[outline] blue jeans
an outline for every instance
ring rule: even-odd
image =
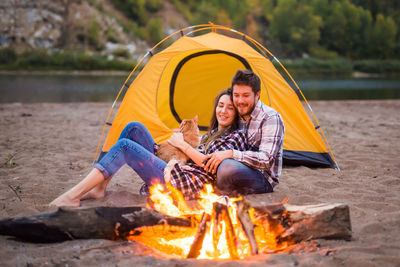
[[[156,182],[165,183],[163,171],[166,165],[166,163],[155,155],[154,148],[155,141],[145,126],[139,122],[130,122],[123,130],[117,142],[94,167],[100,171],[106,179],[114,175],[124,164],[128,164],[141,178],[147,185],[151,185]]]
[[[232,193],[249,194],[253,194],[268,193],[273,191],[273,188],[264,176],[260,171],[249,167],[244,164],[232,159],[226,159],[218,166],[217,172],[216,187],[223,192],[228,194]]]

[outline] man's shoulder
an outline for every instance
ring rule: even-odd
[[[259,115],[263,117],[263,118],[267,118],[271,116],[278,116],[279,118],[281,117],[280,113],[273,108],[269,106],[268,106],[261,101],[259,101],[260,105],[260,111]]]

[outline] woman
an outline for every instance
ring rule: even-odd
[[[103,198],[110,179],[124,164],[128,164],[142,178],[146,185],[150,186],[155,182],[165,183],[164,178],[164,169],[167,163],[155,156],[155,143],[153,138],[143,124],[136,122],[131,122],[124,128],[118,141],[96,165],[92,171],[80,182],[68,191],[60,196],[50,203],[50,205],[59,206],[80,206],[80,200],[91,198]],[[188,170],[184,169],[177,163],[171,172],[171,184],[181,191],[186,198],[191,198],[195,196],[203,186],[204,183],[212,182],[216,177],[211,173],[207,173],[201,166],[206,155],[200,152],[211,153],[218,150],[234,149],[241,150],[246,150],[246,143],[245,134],[238,130],[238,116],[233,104],[231,94],[229,89],[223,91],[217,96],[211,121],[209,131],[202,139],[199,151],[193,148],[184,141],[180,133],[173,134],[169,142],[173,145],[181,149],[195,163],[188,163]],[[195,179],[191,178],[193,173]]]
[[[199,148],[195,149],[183,140],[182,134],[178,133],[173,134],[168,142],[183,151],[191,160],[183,166],[177,162],[170,172],[170,177],[166,176],[168,182],[183,193],[183,196],[187,199],[195,198],[206,183],[215,183],[216,177],[217,165],[212,165],[207,171],[205,168],[207,156],[208,155],[217,151],[238,150],[243,151],[247,151],[247,145],[246,136],[244,132],[238,129],[238,114],[233,104],[230,88],[223,91],[216,97],[214,109],[207,134],[202,137]],[[224,192],[228,194],[233,192]]]

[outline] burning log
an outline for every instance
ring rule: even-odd
[[[137,241],[159,249],[167,253],[174,251],[174,255],[184,258],[198,258],[199,256],[209,258],[242,258],[247,255],[259,253],[273,253],[277,251],[283,251],[295,243],[312,239],[351,239],[351,226],[348,206],[344,204],[326,204],[303,206],[296,206],[282,203],[265,205],[259,203],[255,205],[248,201],[232,200],[238,204],[236,213],[231,210],[235,205],[228,206],[224,203],[218,202],[212,202],[209,212],[203,211],[203,216],[197,228],[194,228],[196,215],[185,214],[186,219],[164,215],[153,210],[139,207],[104,207],[76,209],[59,208],[56,212],[39,214],[26,217],[4,219],[0,221],[0,234],[14,236],[24,240],[36,242],[57,242],[75,239],[102,238],[114,240],[123,239]],[[241,231],[245,233],[248,240],[242,238]],[[230,216],[237,213],[237,219]],[[181,243],[191,239],[190,243]],[[226,245],[222,238],[226,237]],[[199,214],[198,210],[192,214]],[[158,241],[161,245],[157,247]]]
[[[187,227],[191,227],[190,220],[164,215],[156,211],[147,209],[140,207],[98,207],[94,208],[73,209],[65,208],[59,208],[55,212],[39,214],[25,217],[11,218],[0,220],[0,234],[12,236],[25,240],[33,242],[59,242],[68,240],[79,239],[101,238],[113,240],[122,239],[129,235],[132,230],[144,226],[154,226],[164,224],[175,226]]]
[[[217,246],[219,239],[220,234],[221,236],[221,229],[218,227],[223,220],[226,228],[225,231],[226,237],[229,253],[231,259],[238,259],[237,246],[237,242],[236,237],[231,219],[229,215],[229,211],[227,205],[220,203],[216,202],[214,205],[214,211],[215,215],[214,220],[214,233],[213,237],[214,245],[214,251],[217,252]]]
[[[211,217],[210,215],[204,212],[200,223],[194,240],[192,244],[189,252],[187,256],[187,258],[197,258],[200,254],[200,252],[202,248],[204,238],[207,231],[207,223],[210,221]]]
[[[333,204],[324,204],[300,206],[279,203],[265,206],[254,206],[256,216],[268,216],[270,227],[275,227],[278,225],[284,226],[284,231],[278,236],[278,240],[282,241],[291,239],[295,242],[299,242],[314,239],[338,239],[351,240],[351,226],[349,208],[346,204],[339,203]]]
[[[247,238],[249,241],[251,249],[251,254],[254,255],[258,254],[258,248],[256,240],[254,233],[254,226],[252,222],[251,221],[250,216],[248,212],[249,206],[245,200],[241,200],[238,204],[238,209],[237,214],[238,218]]]

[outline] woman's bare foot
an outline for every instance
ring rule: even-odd
[[[54,200],[48,205],[50,206],[54,206],[59,207],[63,206],[74,207],[79,207],[80,205],[80,200],[78,199],[72,199],[67,196],[69,195],[63,194]]]
[[[104,198],[106,192],[106,188],[111,179],[111,178],[104,180],[96,185],[96,186],[86,193],[81,197],[81,200],[90,199],[99,199]]]
[[[92,199],[99,199],[104,198],[105,194],[105,187],[104,189],[96,187],[91,190],[83,195],[81,199],[81,200]]]

